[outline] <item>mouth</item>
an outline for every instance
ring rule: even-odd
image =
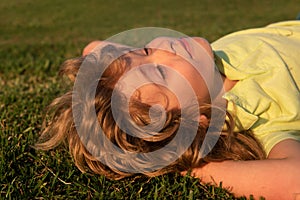
[[[179,40],[182,45],[190,56],[192,58],[190,46],[188,42],[185,38],[180,38]]]

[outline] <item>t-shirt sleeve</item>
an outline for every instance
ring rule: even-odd
[[[262,143],[262,144],[265,149],[266,154],[268,155],[274,146],[280,142],[285,140],[290,139],[296,140],[300,142],[300,131],[288,131],[284,132],[278,132],[262,134],[263,135],[258,136],[258,138]]]

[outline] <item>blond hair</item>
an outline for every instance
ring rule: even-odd
[[[132,136],[119,128],[112,113],[111,97],[114,86],[118,80],[128,68],[130,64],[124,57],[120,57],[110,64],[99,79],[96,91],[94,106],[96,111],[97,119],[106,137],[115,145],[121,149],[132,152],[140,152],[145,153],[157,150],[170,142],[175,136],[181,122],[183,121],[180,109],[173,109],[166,111],[166,121],[162,130],[150,140],[145,139]],[[210,162],[218,162],[226,160],[246,160],[265,159],[265,154],[260,144],[249,129],[239,133],[233,132],[234,124],[234,118],[227,112],[227,119],[220,137],[211,151],[203,159],[199,151],[205,137],[210,121],[212,109],[217,109],[209,105],[200,105],[201,114],[205,115],[208,119],[208,123],[198,122],[197,134],[189,148],[174,162],[158,170],[143,173],[149,176],[155,176],[171,172],[177,172],[190,169],[194,167],[200,167]],[[77,167],[83,172],[89,170],[97,174],[103,175],[111,179],[119,179],[133,175],[134,173],[121,171],[116,167],[108,166],[101,162],[91,153],[87,149],[77,132],[72,111],[72,90],[54,100],[49,106],[47,114],[50,120],[46,121],[37,144],[36,149],[47,150],[54,148],[63,142],[67,145]],[[138,125],[144,126],[150,124],[149,111],[151,106],[136,99],[130,102],[130,115],[133,121]],[[60,74],[68,76],[70,80],[74,82],[81,65],[86,57],[84,57],[67,60],[61,67]],[[188,123],[184,123],[185,135],[194,128]],[[111,51],[118,51],[118,49],[111,49]],[[162,158],[169,155],[161,155]],[[101,152],[101,149],[95,149]],[[121,163],[115,163],[116,166]]]

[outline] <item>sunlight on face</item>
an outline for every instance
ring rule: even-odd
[[[95,41],[90,43],[84,50],[82,55],[86,55],[89,53],[100,44],[106,43],[120,47],[126,47],[130,50],[123,56],[130,60],[130,69],[131,73],[130,78],[123,79],[122,91],[129,90],[128,86],[139,85],[136,89],[138,94],[133,96],[150,105],[159,104],[165,107],[166,109],[179,108],[178,94],[182,94],[184,97],[184,101],[188,102],[192,98],[191,95],[196,95],[199,103],[211,103],[211,96],[210,91],[215,90],[215,75],[216,73],[213,60],[213,54],[210,44],[204,39],[199,37],[189,38],[182,38],[160,37],[153,40],[146,45],[144,49],[136,49],[118,44],[103,41]],[[187,87],[191,87],[195,93],[191,94],[188,93]],[[148,84],[137,84],[138,80],[141,83],[146,81]],[[173,93],[176,89],[176,95]],[[187,82],[189,85],[183,83]],[[133,73],[132,69],[135,69]]]
[[[189,83],[198,99],[199,103],[210,103],[211,99],[208,87],[212,87],[215,73],[213,59],[213,53],[207,41],[201,38],[180,38],[182,39],[160,37],[147,44],[144,49],[136,50],[129,53],[124,56],[130,59],[132,68],[137,68],[135,74],[131,79],[127,79],[127,84],[131,81],[137,81],[137,79],[144,79],[150,82],[150,84],[146,84],[138,88],[139,96],[142,102],[152,105],[156,104],[160,104],[168,109],[176,108],[180,108],[176,95],[169,88],[175,88],[177,92],[184,94],[186,101],[190,99],[192,94],[188,94],[186,87],[188,86],[181,81],[180,81],[178,76],[180,76]],[[144,65],[148,65],[145,67],[140,67]]]

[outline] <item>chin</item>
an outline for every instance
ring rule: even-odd
[[[204,48],[211,57],[212,59],[213,57],[213,51],[210,44],[205,38],[197,37],[193,37],[194,41],[195,41]]]

